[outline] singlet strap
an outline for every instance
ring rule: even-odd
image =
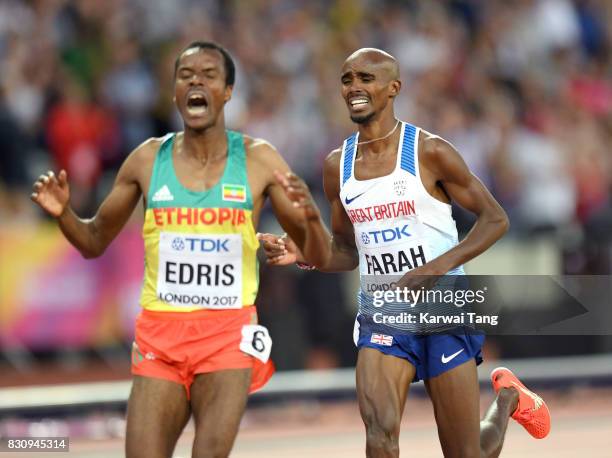
[[[356,132],[344,141],[343,146],[342,155],[343,159],[342,166],[342,184],[343,186],[350,177],[351,177],[353,168],[353,162],[356,150],[356,140],[357,134]]]
[[[410,124],[404,122],[404,134],[402,144],[400,165],[402,169],[416,176],[415,157],[415,147],[417,128]]]
[[[155,192],[168,182],[168,165],[171,164],[172,158],[172,151],[175,135],[175,133],[168,133],[161,139],[161,143],[156,154],[152,171],[146,200],[147,208],[155,207],[153,198]]]

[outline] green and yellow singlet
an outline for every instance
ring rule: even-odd
[[[155,311],[186,312],[203,309],[236,309],[254,304],[258,288],[258,267],[256,253],[259,245],[252,221],[253,201],[247,177],[245,148],[242,134],[227,130],[228,154],[224,171],[216,185],[205,191],[197,192],[184,188],[177,178],[173,164],[172,153],[175,134],[170,134],[164,138],[156,157],[148,193],[143,232],[145,247],[145,273],[140,305],[145,309]]]

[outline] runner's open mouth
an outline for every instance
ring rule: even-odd
[[[187,103],[187,107],[190,108],[196,108],[201,107],[206,108],[208,107],[208,103],[206,99],[203,95],[197,94],[193,94],[188,97]]]

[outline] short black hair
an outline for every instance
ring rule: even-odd
[[[187,50],[195,48],[201,50],[206,49],[215,50],[221,53],[223,57],[226,77],[225,82],[227,86],[233,86],[235,82],[235,64],[229,52],[223,47],[215,42],[201,41],[194,41],[182,50],[175,60],[174,75],[176,77],[179,65],[180,58]]]

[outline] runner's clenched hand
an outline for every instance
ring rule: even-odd
[[[282,236],[278,236],[274,234],[266,233],[258,233],[256,237],[260,240],[267,258],[267,264],[272,265],[280,266],[292,264],[296,262],[298,257],[298,249],[294,242],[285,234]]]

